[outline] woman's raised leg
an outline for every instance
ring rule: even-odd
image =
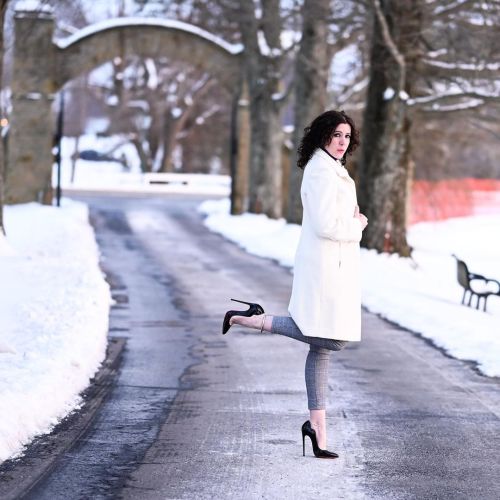
[[[233,316],[230,321],[231,325],[235,324],[261,330],[295,339],[308,344],[321,348],[336,351],[343,349],[347,345],[347,341],[314,337],[304,336],[296,324],[290,316],[274,316],[265,314],[250,317],[238,316]]]

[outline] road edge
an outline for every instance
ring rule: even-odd
[[[126,337],[108,337],[106,356],[90,385],[82,393],[83,406],[67,415],[49,434],[45,434],[34,439],[24,450],[22,456],[14,459],[7,460],[0,465],[0,497],[4,500],[13,500],[23,498],[42,480],[53,470],[58,459],[73,446],[78,439],[83,436],[92,424],[99,409],[109,394],[112,387],[121,362],[122,354],[126,345]]]

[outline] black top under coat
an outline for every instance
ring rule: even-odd
[[[337,161],[343,164],[343,163],[342,159],[335,158],[332,154],[328,152],[325,148],[321,147],[319,148],[322,150],[332,158]]]

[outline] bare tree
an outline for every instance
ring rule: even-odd
[[[190,130],[205,123],[223,109],[218,92],[211,96],[206,95],[213,87],[216,80],[210,75],[183,63],[165,59],[135,58],[124,63],[119,57],[114,60],[115,68],[113,81],[118,80],[120,85],[110,83],[109,94],[106,98],[112,118],[108,133],[118,133],[127,134],[139,155],[142,170],[147,172],[154,171],[167,172],[173,170],[172,154],[176,145],[180,139],[185,139]],[[116,77],[118,70],[120,77]]]
[[[272,218],[280,218],[282,205],[281,196],[281,149],[283,141],[282,122],[282,113],[284,104],[283,93],[282,68],[285,54],[281,39],[283,21],[281,13],[279,0],[262,0],[257,9],[254,2],[240,2],[238,12],[238,19],[244,47],[245,80],[248,85],[251,131],[251,152],[250,157],[249,212],[264,213]]]
[[[374,28],[370,62],[370,80],[364,114],[363,131],[364,138],[359,169],[360,185],[360,205],[370,222],[364,233],[363,244],[369,248],[394,251],[404,255],[409,255],[409,248],[406,239],[406,211],[407,185],[409,173],[409,126],[406,102],[408,94],[412,91],[413,80],[407,78],[408,72],[414,72],[409,66],[413,54],[418,47],[422,28],[421,23],[422,19],[420,3],[409,0],[404,0],[400,2],[372,0],[374,11]],[[392,243],[389,250],[386,245],[387,240]]]
[[[359,168],[360,186],[360,205],[370,221],[363,238],[363,245],[369,248],[409,255],[411,250],[406,240],[406,210],[413,165],[410,140],[412,124],[416,113],[425,112],[428,117],[432,115],[480,108],[487,102],[498,101],[495,77],[499,76],[499,68],[487,62],[499,47],[491,37],[498,2],[476,2],[471,0],[438,2],[379,0],[371,0],[374,22],[370,63],[370,75],[363,125],[363,143]],[[473,39],[481,38],[486,51],[479,45],[465,43],[456,35],[464,33]]]
[[[333,54],[354,43],[360,37],[360,31],[363,27],[364,16],[360,16],[360,6],[352,2],[335,2],[333,7],[323,0],[304,0],[301,11],[302,26],[299,49],[295,59],[294,74],[294,123],[292,168],[290,174],[287,211],[286,217],[289,222],[300,223],[302,218],[302,209],[300,195],[300,185],[303,172],[295,167],[297,151],[305,128],[315,117],[326,109],[329,104],[328,85]]]
[[[305,0],[302,9],[303,24],[300,45],[295,61],[294,124],[292,166],[290,174],[287,221],[294,223],[300,223],[302,218],[302,208],[300,194],[300,187],[302,176],[302,171],[295,167],[297,159],[297,152],[305,127],[319,114],[325,110],[327,103],[327,93],[328,73],[331,57],[331,47],[328,43],[328,24],[329,8],[328,3],[322,0]]]

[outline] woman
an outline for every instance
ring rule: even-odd
[[[327,111],[316,118],[305,130],[298,153],[298,167],[304,169],[301,190],[303,216],[300,240],[296,251],[292,292],[288,309],[291,316],[276,316],[266,315],[261,305],[240,301],[250,306],[247,311],[228,311],[224,319],[223,334],[227,332],[232,324],[236,324],[297,339],[310,345],[305,366],[305,376],[310,419],[302,425],[303,453],[305,436],[309,436],[315,456],[321,458],[337,458],[338,454],[326,450],[326,400],[330,351],[342,350],[349,341],[361,341],[361,314],[359,272],[359,242],[368,219],[358,211],[355,185],[345,168],[346,156],[351,154],[359,143],[357,130],[352,119],[343,112]]]

